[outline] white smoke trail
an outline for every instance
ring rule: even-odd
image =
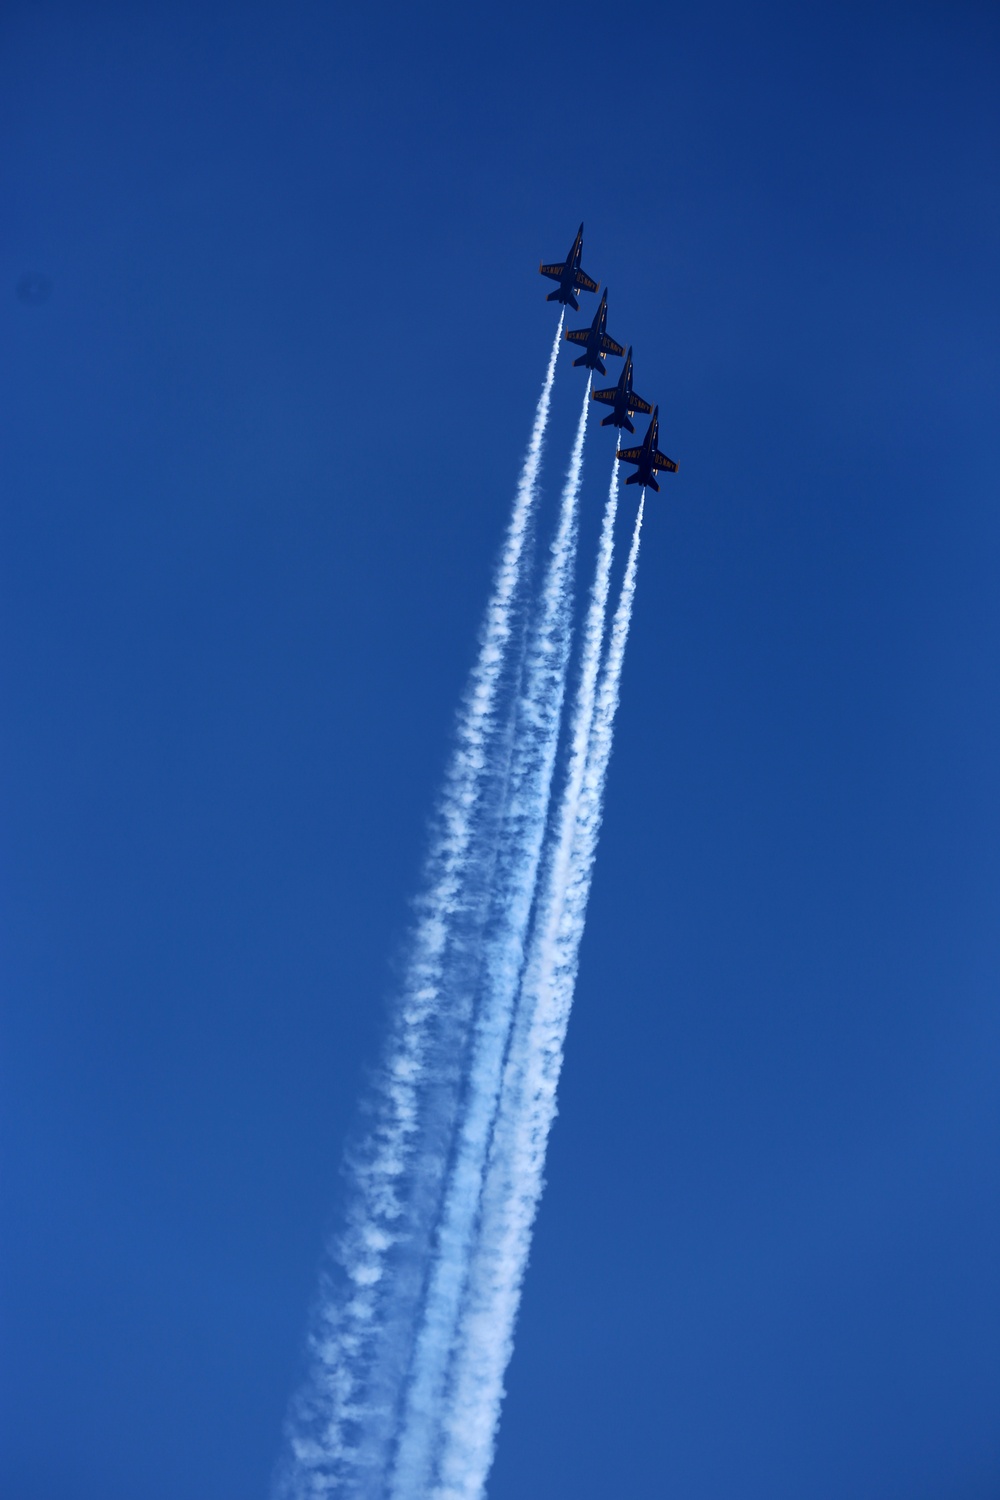
[[[492,1459],[506,1368],[512,1351],[513,1332],[534,1222],[543,1186],[544,1157],[552,1121],[595,857],[623,663],[633,604],[644,501],[641,497],[621,594],[612,624],[607,655],[595,697],[583,773],[576,732],[556,846],[546,872],[546,890],[540,902],[516,1027],[507,1065],[485,1188],[477,1253],[472,1265],[446,1425],[446,1439],[433,1500],[479,1500]],[[598,603],[603,556],[591,599],[591,624],[604,613]],[[583,731],[586,715],[585,688],[582,680],[575,731]]]
[[[450,1175],[415,1356],[391,1491],[393,1500],[424,1500],[431,1481],[434,1457],[442,1438],[443,1394],[470,1260],[487,1152],[503,1075],[503,1066],[524,959],[525,944],[548,813],[565,689],[571,634],[572,577],[578,530],[578,506],[591,381],[588,377],[536,620],[529,640],[505,809],[493,878],[493,917],[484,954],[483,985],[467,1082],[467,1104]]]
[[[455,999],[447,984],[447,954],[464,914],[463,892],[482,819],[483,790],[489,776],[488,747],[498,731],[498,691],[509,654],[516,604],[537,493],[539,471],[563,323],[560,316],[491,596],[480,635],[480,650],[458,718],[456,744],[437,811],[405,982],[371,1109],[373,1119],[363,1146],[351,1162],[346,1232],[328,1251],[308,1343],[309,1367],[305,1382],[291,1406],[285,1432],[286,1447],[272,1487],[275,1500],[318,1500],[335,1492],[362,1493],[385,1468],[395,1409],[412,1342],[411,1277],[387,1274],[394,1250],[419,1237],[426,1227],[416,1222],[435,1198],[434,1172],[440,1175],[442,1153],[433,1145],[443,1123],[430,1117],[441,1100],[429,1087],[436,1028]],[[415,1189],[413,1179],[423,1169],[430,1179]]]

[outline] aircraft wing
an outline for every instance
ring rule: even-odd
[[[565,272],[565,263],[557,263],[555,264],[540,264],[539,270],[542,275],[555,280],[561,280]]]
[[[596,293],[599,288],[599,283],[596,282],[581,270],[576,270],[575,277],[577,287]]]
[[[604,390],[591,392],[591,399],[611,406],[615,406],[617,391],[616,387]]]
[[[587,345],[590,337],[591,329],[581,329],[579,330],[568,330],[565,334],[565,340],[585,346]]]
[[[628,449],[619,449],[616,456],[618,460],[635,464],[639,463],[642,450],[641,446]]]
[[[651,414],[653,410],[653,406],[636,395],[633,390],[629,397],[629,404],[632,412],[647,414]]]
[[[658,471],[665,471],[674,473],[678,471],[678,464],[657,449],[653,455],[653,468]]]
[[[622,358],[625,354],[625,350],[622,346],[618,344],[605,333],[601,337],[601,353],[612,354]]]

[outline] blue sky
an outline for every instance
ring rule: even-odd
[[[661,403],[661,444],[681,465],[650,503],[606,814],[561,1096],[490,1495],[990,1500],[1000,1489],[1000,1107],[999,520],[996,471],[1000,330],[1000,17],[986,4],[657,7],[653,14],[463,7],[209,5],[7,5],[0,23],[2,426],[0,433],[0,841],[3,1212],[0,1489],[23,1500],[265,1496],[325,1236],[337,1213],[339,1157],[383,1029],[433,799],[553,332],[537,261],[557,258],[585,219],[585,268],[609,286],[609,332],[635,347],[636,389]],[[566,361],[557,373],[548,476],[564,465],[582,382]],[[585,542],[592,549],[613,443],[594,425],[585,457]],[[52,282],[40,306],[15,295],[26,272]]]

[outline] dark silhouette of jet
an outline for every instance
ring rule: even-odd
[[[645,438],[641,446],[628,449],[618,449],[616,457],[620,461],[637,465],[637,471],[626,479],[626,485],[636,484],[658,491],[660,487],[655,478],[656,472],[661,471],[676,473],[679,465],[658,450],[658,406],[653,411],[652,418]]]
[[[564,263],[540,264],[540,274],[559,283],[558,288],[547,296],[545,300],[559,302],[579,311],[579,304],[574,293],[581,289],[596,293],[599,285],[582,270],[580,265],[582,253],[583,227],[582,222]]]
[[[607,373],[601,354],[610,354],[619,357],[624,356],[626,350],[606,334],[607,312],[607,291],[605,290],[591,326],[587,329],[567,331],[564,336],[566,340],[584,346],[585,353],[573,361],[575,367],[581,366],[595,370],[603,375]]]
[[[591,399],[613,407],[612,412],[602,420],[601,425],[606,426],[610,425],[626,429],[633,434],[635,429],[629,417],[636,413],[650,414],[654,407],[634,393],[632,386],[632,375],[633,367],[632,348],[629,346],[624,367],[616,387],[598,391],[591,391]]]

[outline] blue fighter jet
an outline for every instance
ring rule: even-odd
[[[619,428],[624,428],[633,434],[635,429],[630,419],[636,412],[647,414],[653,412],[653,407],[634,393],[632,386],[633,360],[631,347],[629,347],[624,367],[616,387],[598,391],[591,391],[591,399],[613,407],[613,411],[601,421],[602,426],[612,425]]]
[[[580,265],[582,254],[583,225],[582,222],[564,263],[540,264],[540,274],[559,283],[558,288],[547,296],[546,300],[559,302],[579,311],[579,304],[574,293],[581,289],[596,293],[599,285],[582,270]]]
[[[601,355],[611,354],[621,358],[625,353],[625,349],[606,334],[607,312],[607,291],[605,290],[593,322],[589,329],[572,330],[565,332],[565,340],[584,346],[585,353],[573,361],[575,367],[581,366],[597,371],[603,375],[607,373]]]
[[[618,449],[616,457],[620,461],[637,465],[637,471],[626,479],[626,485],[637,484],[659,491],[660,487],[656,480],[655,476],[658,471],[677,473],[678,464],[658,450],[658,407],[655,407],[646,437],[641,446],[628,449]]]

